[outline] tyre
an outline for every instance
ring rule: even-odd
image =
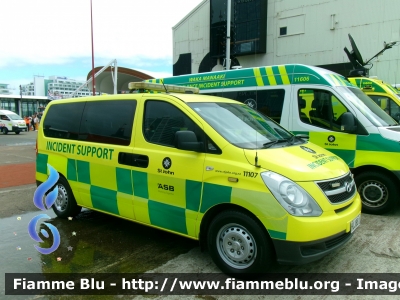
[[[56,200],[52,206],[53,210],[57,216],[63,218],[74,217],[80,213],[81,207],[77,205],[76,201],[67,180],[63,177],[60,176],[57,184],[58,188],[58,195]]]
[[[8,134],[8,129],[5,127],[4,126],[2,131],[4,135],[5,133],[5,135]]]
[[[18,135],[20,132],[21,131],[17,131],[14,133]]]
[[[217,215],[210,224],[207,236],[208,249],[215,264],[225,273],[237,276],[241,276],[268,272],[273,263],[275,263],[275,256],[271,241],[266,230],[259,225],[253,218],[242,212],[234,210],[228,210]]]
[[[397,201],[397,196],[398,192],[396,184],[392,178],[387,175],[383,173],[375,172],[363,172],[355,177],[356,186],[362,201],[362,211],[366,213],[373,214],[382,214],[391,210],[395,205]]]

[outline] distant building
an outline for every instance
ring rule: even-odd
[[[80,81],[60,76],[51,76],[47,79],[43,76],[34,76],[34,81],[28,84],[21,86],[23,95],[32,96],[45,96],[52,100],[56,99],[69,98],[69,95],[79,88],[79,87],[85,83],[84,81]],[[74,97],[79,97],[88,96],[92,94],[87,87],[83,87]]]
[[[4,84],[0,83],[0,94],[7,95],[13,94],[12,93],[11,89],[10,89],[8,84]]]

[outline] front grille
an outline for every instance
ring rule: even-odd
[[[332,180],[316,182],[319,187],[323,191],[330,202],[334,204],[342,203],[350,199],[355,195],[356,191],[356,186],[352,175],[353,174],[349,173],[344,176]],[[348,191],[346,187],[349,185],[351,185],[351,189]]]

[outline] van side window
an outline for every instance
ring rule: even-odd
[[[145,139],[149,142],[171,147],[175,147],[174,140],[175,136],[175,132],[186,130],[192,131],[196,134],[198,142],[203,142],[205,145],[205,135],[202,129],[197,125],[178,108],[167,102],[148,100],[145,105],[143,132]]]
[[[0,115],[0,119],[2,120],[9,121],[11,120],[5,115]]]
[[[129,145],[131,140],[133,123],[136,106],[136,101],[113,100],[111,101],[99,101],[87,102],[83,114],[80,130],[79,139],[84,141],[102,143],[120,145]]]
[[[325,90],[301,89],[298,93],[298,111],[300,120],[304,123],[323,128],[335,131],[341,131],[341,116],[348,111],[346,107],[331,93]]]
[[[389,115],[397,121],[399,122],[400,118],[400,108],[398,104],[396,103],[391,99],[385,96],[371,95],[369,95],[370,99],[371,97],[375,103]]]
[[[43,129],[45,137],[51,137],[55,138],[77,140],[78,138],[81,119],[82,113],[86,102],[78,102],[76,103],[68,103],[60,105],[54,105],[50,106],[43,124]]]
[[[208,93],[206,94],[224,97],[242,102],[246,104],[252,108],[260,112],[269,117],[279,124],[281,119],[285,94],[285,89],[274,89],[272,90],[260,90],[232,92]]]
[[[279,124],[281,120],[282,113],[285,94],[285,89],[277,89],[275,90],[261,90],[257,91],[257,110],[269,117]]]

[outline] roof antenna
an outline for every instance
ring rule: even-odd
[[[258,156],[257,147],[256,149],[255,163],[255,167],[260,167],[262,166],[258,164]]]
[[[164,84],[163,79],[160,80],[163,85],[166,92],[167,94],[168,92],[168,91],[165,85]]]

